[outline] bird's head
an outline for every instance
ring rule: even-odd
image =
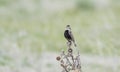
[[[67,25],[66,28],[66,30],[71,30],[71,29],[70,25]]]

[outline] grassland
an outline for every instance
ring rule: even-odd
[[[106,57],[110,56],[113,57],[120,56],[120,23],[120,12],[119,1],[115,0],[106,1],[102,3],[101,1],[97,2],[92,0],[88,1],[80,0],[82,1],[76,0],[67,1],[69,0],[61,1],[54,0],[56,1],[44,0],[29,0],[31,1],[25,0],[27,1],[21,0],[0,0],[0,66],[4,68],[4,66],[8,66],[8,71],[10,66],[10,71],[13,67],[13,70],[17,70],[23,66],[33,68],[38,68],[40,65],[36,63],[41,59],[40,55],[45,52],[57,52],[59,53],[62,49],[66,50],[66,41],[63,36],[63,33],[66,25],[69,24],[71,25],[73,33],[77,42],[77,44],[81,54],[94,55]],[[88,70],[94,68],[97,70],[97,68],[102,68],[102,67],[96,65],[90,64],[88,67],[88,69],[84,67],[84,70]],[[110,71],[103,67],[103,69],[101,71],[105,69],[105,72]],[[111,72],[118,72],[118,70],[114,71],[111,70]],[[16,68],[17,64],[19,66]],[[0,69],[1,72],[2,70],[3,69]],[[22,72],[24,71],[19,71]],[[95,71],[98,72],[100,71]]]

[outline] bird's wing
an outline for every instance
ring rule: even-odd
[[[71,31],[70,34],[70,35],[74,44],[75,48],[77,46],[75,42],[74,36],[73,35]]]
[[[73,42],[75,42],[74,37],[71,31],[69,33],[71,37]]]

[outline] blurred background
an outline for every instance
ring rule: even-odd
[[[60,63],[56,61],[56,56],[60,55],[61,50],[66,50],[67,48],[66,44],[66,40],[63,35],[65,28],[67,24],[70,24],[78,47],[76,47],[80,50],[82,66],[82,71],[85,72],[119,72],[120,70],[120,16],[120,0],[0,0],[0,72],[54,72],[52,71],[61,72],[61,68],[59,64]]]

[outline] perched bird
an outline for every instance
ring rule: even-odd
[[[64,32],[64,36],[68,41],[70,46],[71,45],[73,41],[75,48],[76,46],[76,44],[72,33],[70,25],[67,25],[65,31]]]

